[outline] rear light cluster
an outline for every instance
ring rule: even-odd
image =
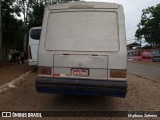
[[[127,71],[125,70],[121,70],[113,69],[111,70],[110,71],[110,77],[115,78],[126,78],[126,75]]]
[[[38,70],[38,74],[49,75],[51,75],[51,67],[39,67]]]
[[[28,52],[28,58],[31,59],[32,59],[31,48],[29,45]]]

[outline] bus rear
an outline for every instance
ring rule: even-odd
[[[30,29],[29,33],[29,37],[28,50],[28,55],[29,65],[33,66],[37,66],[37,56],[38,52],[37,54],[38,50],[39,43],[41,32],[41,27],[34,27]]]
[[[105,95],[110,96],[125,97],[127,89],[126,71],[127,55],[125,34],[124,15],[122,6],[118,4],[108,3],[82,2],[72,2],[74,3],[54,5],[46,7],[43,21],[42,32],[39,49],[38,70],[38,75],[36,81],[36,86],[37,92],[52,93],[66,94],[93,95]]]

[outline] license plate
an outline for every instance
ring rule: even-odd
[[[72,71],[72,75],[75,76],[85,76],[83,77],[89,76],[89,70],[87,69],[77,68],[73,68]]]

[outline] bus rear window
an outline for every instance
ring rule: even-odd
[[[98,12],[90,11],[78,11],[76,12],[66,12],[50,13],[49,16],[48,21],[48,25],[46,31],[46,39],[45,44],[46,50],[61,50],[68,51],[66,50],[77,51],[118,51],[119,49],[119,25],[118,16],[117,12],[111,11],[96,11]]]
[[[31,29],[30,37],[35,40],[40,40],[41,29],[33,29],[32,31]]]

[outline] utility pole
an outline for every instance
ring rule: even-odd
[[[2,62],[2,18],[1,5],[2,0],[0,0],[0,62]]]

